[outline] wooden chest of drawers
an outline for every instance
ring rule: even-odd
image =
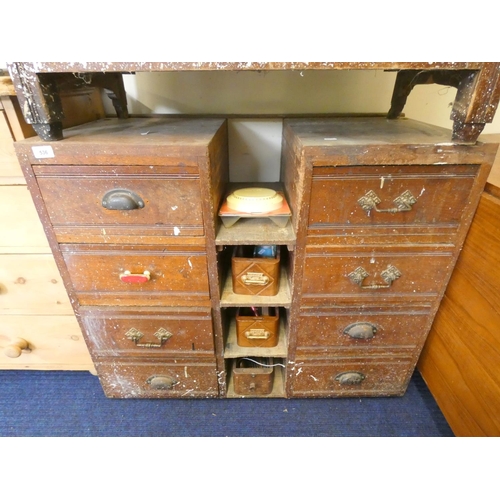
[[[218,397],[218,363],[214,339],[213,311],[218,312],[219,286],[208,278],[218,266],[213,242],[217,223],[217,211],[227,178],[227,133],[225,119],[192,120],[151,118],[121,121],[116,119],[103,120],[69,129],[63,141],[48,144],[33,138],[17,145],[17,152],[77,316],[86,338],[105,393],[110,397]]]
[[[375,118],[347,118],[349,119],[285,120],[282,171],[287,195],[294,209],[293,223],[297,236],[293,273],[294,279],[293,304],[289,320],[288,392],[293,397],[400,395],[405,391],[446,286],[476,207],[495,153],[496,145],[457,146],[449,143],[446,130],[408,120],[389,121]]]
[[[402,395],[406,389],[474,213],[497,147],[493,144],[459,145],[449,143],[449,131],[408,120],[389,121],[378,118],[284,120],[281,178],[276,188],[285,193],[292,215],[286,227],[275,225],[271,218],[244,218],[225,228],[218,215],[220,206],[233,187],[228,182],[227,130],[225,120],[174,118],[111,119],[67,130],[63,140],[51,144],[32,139],[17,145],[17,151],[58,265],[89,346],[105,393],[110,397],[321,397]],[[276,294],[235,293],[231,264],[236,248],[255,245],[277,245],[279,258]],[[272,345],[239,345],[236,324],[239,309],[276,308],[279,319]],[[238,388],[234,367],[243,367],[248,359],[271,360],[258,368],[267,374],[265,390],[257,390],[249,376],[247,389]]]
[[[35,135],[34,129],[24,122],[13,88],[6,91],[5,79],[0,86],[0,292],[0,369],[61,370],[89,370],[94,373],[94,367],[60,275],[53,257],[14,150],[14,142]],[[100,95],[95,88],[67,93],[61,98],[66,116],[64,127],[70,126],[104,116]],[[22,350],[18,345],[27,345]]]

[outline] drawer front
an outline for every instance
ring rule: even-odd
[[[135,305],[154,306],[158,305],[175,306],[209,306],[209,290],[206,254],[203,247],[162,247],[145,247],[139,250],[103,246],[91,248],[76,245],[63,247],[63,256],[68,268],[75,291],[81,305]]]
[[[357,311],[342,309],[335,311],[325,308],[303,308],[299,318],[297,338],[297,348],[300,353],[307,353],[311,355],[334,352],[339,355],[369,350],[374,352],[378,349],[386,350],[391,348],[406,347],[411,349],[420,344],[427,332],[430,320],[429,308],[422,308],[412,311],[396,307],[385,307],[380,309],[372,308],[368,310],[364,308]]]
[[[69,167],[37,167],[37,180],[52,224],[59,241],[68,241],[75,242],[86,233],[101,233],[106,236],[108,241],[114,236],[122,235],[126,225],[126,233],[139,236],[148,235],[175,236],[199,236],[204,235],[199,175],[192,175],[169,174],[167,167],[118,167],[78,167],[75,173],[63,171]]]
[[[406,389],[414,368],[413,360],[406,358],[364,358],[350,359],[346,358],[342,360],[334,359],[314,363],[297,361],[292,373],[293,381],[293,397],[350,397],[403,395]]]
[[[324,234],[342,235],[347,226],[352,233],[385,228],[388,234],[394,234],[396,227],[398,235],[419,230],[426,232],[439,227],[440,231],[456,233],[467,205],[472,187],[479,165],[432,166],[428,165],[374,166],[324,167],[314,168],[311,195],[309,217],[309,234]],[[343,203],[333,203],[340,195]]]
[[[187,354],[214,354],[214,348],[211,311],[170,311],[162,309],[140,309],[136,310],[123,308],[88,308],[82,307],[80,311],[87,335],[91,342],[93,351],[99,356],[141,356],[148,357],[161,354],[169,355],[182,353]]]
[[[41,369],[64,370],[92,370],[93,366],[88,349],[82,335],[80,328],[74,315],[68,316],[49,316],[45,315],[35,316],[11,316],[5,315],[1,317],[0,336],[0,369]],[[19,349],[18,339],[24,339],[28,345],[28,349]],[[15,357],[7,356],[6,351],[7,347],[10,355]]]
[[[97,362],[96,367],[103,389],[107,397],[118,398],[185,398],[218,397],[218,382],[215,362],[195,363],[179,359],[176,363],[162,363],[158,362],[138,363],[117,361],[113,362]]]
[[[30,314],[73,315],[73,311],[65,288],[53,257],[51,254],[43,255],[34,254],[16,255],[0,255],[0,313],[9,315],[20,314]]]
[[[0,245],[1,252],[16,253],[27,253],[39,252],[50,253],[48,242],[34,205],[30,194],[26,186],[0,186],[0,226],[1,230]]]
[[[360,251],[355,254],[341,252],[329,253],[329,248],[307,248],[302,286],[303,300],[329,304],[340,302],[371,300],[433,300],[442,289],[449,274],[453,260],[453,254],[444,250],[424,252],[412,249],[395,251]]]

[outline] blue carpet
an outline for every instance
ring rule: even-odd
[[[130,400],[108,399],[104,396],[98,379],[86,372],[0,371],[0,436],[49,437],[310,437],[437,437],[454,436],[418,372],[414,373],[405,397],[392,398],[293,399],[167,400]]]

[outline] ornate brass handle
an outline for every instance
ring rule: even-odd
[[[169,390],[179,383],[174,377],[162,375],[153,375],[147,379],[146,383],[150,385],[152,389],[161,390]]]
[[[262,339],[266,340],[270,338],[270,332],[269,332],[264,329],[251,329],[245,332],[245,337],[249,339]]]
[[[120,280],[125,283],[144,283],[149,281],[151,277],[150,272],[146,270],[141,274],[134,274],[127,270],[125,271],[119,275]]]
[[[104,208],[110,210],[132,210],[144,208],[145,204],[141,197],[132,191],[118,187],[117,189],[113,189],[104,194],[101,204]]]
[[[372,339],[377,332],[377,327],[371,323],[365,322],[360,322],[349,325],[344,329],[343,333],[355,339]]]
[[[241,277],[242,281],[245,285],[260,285],[260,286],[268,284],[270,278],[263,273],[253,272],[248,272],[248,273],[244,275]]]
[[[395,280],[399,278],[402,274],[395,266],[389,265],[386,270],[382,271],[381,276],[386,284],[384,285],[380,284],[364,285],[363,284],[364,279],[370,275],[363,267],[359,267],[352,272],[348,276],[352,283],[359,285],[360,288],[367,289],[376,289],[389,288]]]
[[[137,347],[144,348],[158,348],[162,347],[167,340],[174,335],[163,328],[161,328],[153,335],[161,342],[157,343],[148,342],[146,343],[139,343],[139,340],[143,337],[143,333],[135,328],[131,328],[128,332],[124,333],[126,337],[134,342]]]
[[[380,199],[374,191],[370,190],[358,200],[358,204],[368,213],[373,210],[377,212],[396,213],[401,212],[410,211],[417,200],[408,189],[392,201],[397,207],[385,209],[380,209],[376,206],[382,201]]]
[[[365,378],[365,375],[359,372],[344,372],[337,375],[334,380],[338,381],[341,385],[357,385],[361,384]]]

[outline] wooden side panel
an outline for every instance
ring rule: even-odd
[[[497,262],[500,251],[500,200],[484,193],[462,252],[456,266],[417,366],[456,436],[500,436],[500,333],[500,292],[498,286],[500,282],[500,269]]]

